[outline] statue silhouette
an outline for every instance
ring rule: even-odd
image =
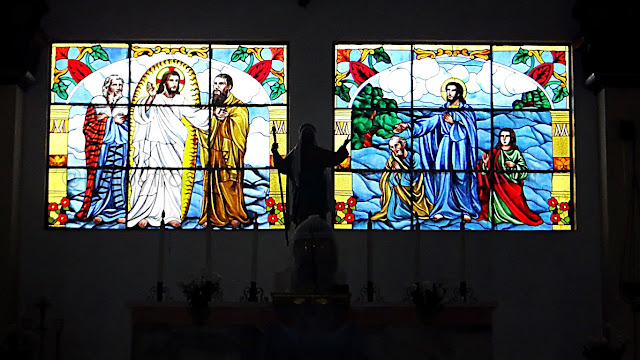
[[[312,215],[317,215],[325,220],[331,208],[330,204],[325,169],[336,166],[343,162],[349,155],[347,148],[349,141],[348,137],[341,147],[335,152],[318,146],[316,139],[316,128],[310,124],[303,124],[299,130],[299,140],[296,146],[283,159],[278,152],[278,145],[274,142],[272,149],[274,165],[280,172],[288,175],[293,189],[293,205],[291,209],[291,220],[297,226]]]

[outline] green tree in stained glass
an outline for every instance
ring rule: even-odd
[[[390,138],[394,135],[393,130],[396,125],[402,122],[394,110],[385,110],[398,108],[396,100],[384,98],[382,92],[381,88],[367,84],[357,96],[353,103],[352,118],[352,124],[353,134],[352,145],[354,149],[362,149],[360,148],[371,146],[371,138],[374,134],[386,139]]]

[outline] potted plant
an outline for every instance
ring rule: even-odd
[[[195,324],[199,325],[203,325],[208,317],[209,313],[209,303],[213,298],[217,294],[220,292],[220,286],[221,276],[216,273],[211,273],[203,272],[199,275],[191,275],[187,281],[182,281],[178,284],[186,298],[192,316]]]

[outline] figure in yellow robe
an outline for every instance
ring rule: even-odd
[[[216,227],[223,227],[229,225],[236,229],[241,223],[246,224],[250,223],[245,204],[243,190],[243,171],[247,137],[249,128],[248,115],[248,109],[242,106],[242,102],[231,94],[232,81],[230,76],[221,73],[214,80],[214,96],[213,103],[217,105],[214,110],[209,133],[200,132],[201,144],[210,144],[201,147],[201,163],[212,170],[204,178],[203,188],[204,192],[201,215],[199,223],[204,226],[207,222]],[[210,135],[206,140],[202,138]]]
[[[389,146],[391,150],[391,154],[385,165],[386,171],[381,175],[380,182],[380,188],[382,192],[381,201],[381,210],[372,216],[371,220],[378,221],[389,221],[393,222],[411,219],[412,212],[418,219],[428,219],[433,206],[431,201],[426,197],[424,182],[424,175],[421,173],[411,173],[412,163],[415,164],[419,159],[419,155],[406,149],[406,139],[396,136],[390,138]]]

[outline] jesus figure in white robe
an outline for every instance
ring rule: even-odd
[[[189,104],[187,99],[179,93],[180,74],[175,71],[167,71],[163,76],[157,90],[148,82],[147,87],[150,96],[141,99],[138,103],[148,105],[136,107],[134,114],[136,126],[132,141],[134,149],[130,199],[132,203],[127,223],[129,227],[137,225],[142,228],[149,226],[160,226],[163,212],[165,224],[175,227],[181,227],[181,200],[183,159],[188,130],[181,120],[183,117],[198,129],[208,131],[209,121],[209,111],[192,106],[183,106]],[[160,106],[148,106],[152,104]]]

